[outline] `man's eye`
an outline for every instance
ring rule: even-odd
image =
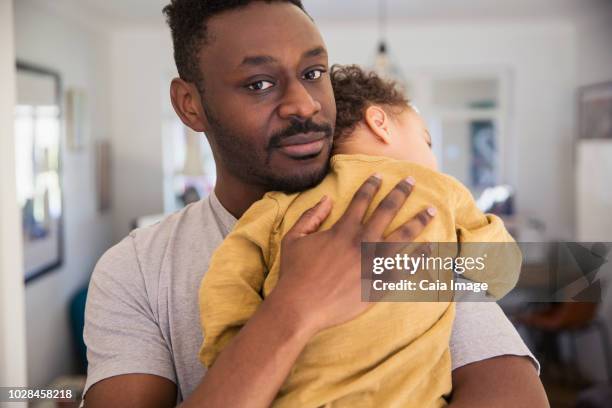
[[[316,80],[320,78],[323,74],[325,71],[321,69],[313,69],[315,70],[308,71],[304,76],[305,79],[308,80]]]
[[[271,88],[275,84],[270,81],[264,80],[260,80],[247,85],[247,89],[255,91],[260,91],[265,90]]]

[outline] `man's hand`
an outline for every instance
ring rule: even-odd
[[[372,304],[361,301],[361,242],[408,242],[414,240],[423,230],[435,214],[435,208],[425,208],[414,218],[403,225],[386,237],[382,235],[410,194],[414,186],[414,181],[410,179],[403,180],[382,200],[367,222],[363,222],[366,212],[381,185],[381,179],[375,175],[367,180],[356,193],[346,211],[333,227],[325,231],[316,232],[330,212],[332,204],[327,197],[303,215],[283,239],[281,253],[281,275],[277,286],[270,296],[281,296],[286,307],[293,308],[296,316],[311,330],[313,334],[325,328],[351,320],[366,310]]]
[[[384,198],[367,222],[364,222],[364,216],[381,184],[380,177],[371,177],[357,191],[345,213],[330,230],[317,232],[331,210],[332,203],[326,198],[310,210],[306,211],[284,238],[281,251],[281,275],[276,287],[237,335],[219,355],[200,385],[182,406],[187,407],[268,407],[273,400],[307,342],[320,330],[352,319],[367,309],[369,303],[361,302],[361,285],[360,256],[361,242],[390,241],[410,241],[420,234],[436,212],[427,208],[386,237],[382,235],[412,191],[413,181],[403,180]]]

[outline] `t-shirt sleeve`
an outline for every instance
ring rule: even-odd
[[[87,346],[88,370],[85,392],[97,382],[114,376],[128,374],[151,374],[166,378],[176,383],[176,377],[171,354],[153,312],[147,295],[147,291],[136,253],[133,238],[129,236],[107,251],[98,262],[94,270],[89,286],[85,315],[84,339]]]
[[[493,214],[484,214],[478,207],[470,191],[465,186],[456,182],[455,226],[460,250],[459,256],[465,259],[482,259],[484,269],[466,269],[464,277],[477,282],[486,282],[488,286],[488,293],[497,299],[501,298],[514,288],[520,275],[522,260],[522,254],[514,239],[506,229],[502,220]]]
[[[528,357],[540,373],[540,365],[523,341],[515,328],[504,314],[499,306],[493,302],[456,302],[456,315],[451,334],[450,346],[452,365],[453,370],[468,364],[504,355],[511,355]]]
[[[247,209],[230,233],[212,256],[209,267],[202,281],[199,292],[200,317],[204,340],[200,352],[200,361],[208,367],[212,365],[219,354],[238,333],[261,304],[264,281],[269,263],[269,252],[271,236],[279,210],[276,200],[267,195]]]

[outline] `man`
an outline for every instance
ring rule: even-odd
[[[87,407],[169,407],[182,400],[183,406],[228,407],[268,407],[307,341],[322,329],[351,320],[370,306],[360,301],[360,241],[383,241],[382,232],[410,194],[411,185],[402,181],[383,201],[366,224],[362,217],[381,181],[374,176],[360,188],[341,220],[329,231],[316,231],[334,205],[325,199],[304,214],[283,241],[280,278],[276,288],[205,375],[196,357],[202,338],[199,332],[197,291],[211,255],[240,215],[268,190],[300,191],[317,184],[326,173],[335,119],[335,105],[329,78],[327,52],[322,38],[298,0],[256,1],[175,0],[165,9],[174,39],[175,57],[180,77],[172,82],[171,93],[175,110],[186,125],[207,135],[214,154],[218,175],[214,194],[150,228],[136,231],[102,256],[92,278],[87,306],[85,336],[88,347],[89,369],[85,402]],[[451,346],[454,367],[452,407],[548,406],[528,351],[495,304],[459,305]],[[429,208],[398,229],[387,239],[410,242],[424,229],[436,210]]]

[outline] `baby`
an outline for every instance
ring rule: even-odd
[[[208,368],[274,288],[279,277],[281,239],[305,210],[313,206],[326,194],[334,201],[334,207],[321,228],[329,229],[344,212],[357,189],[374,172],[382,174],[382,185],[366,216],[366,220],[384,197],[400,180],[412,178],[414,188],[409,198],[387,229],[385,236],[429,206],[435,207],[438,212],[417,241],[455,243],[460,255],[468,243],[514,243],[498,217],[483,214],[477,207],[469,191],[455,179],[436,171],[436,161],[431,149],[431,139],[424,122],[395,85],[355,66],[334,66],[331,73],[337,108],[337,120],[329,175],[313,189],[293,194],[270,192],[248,209],[213,256],[200,288],[200,308],[204,339],[199,358]],[[434,302],[377,302],[364,313],[351,321],[322,331],[312,338],[301,354],[273,403],[273,407],[387,407],[434,407],[446,405],[445,397],[451,392],[451,367],[449,341],[454,315],[454,303],[442,300]],[[521,256],[517,249],[504,258],[498,272],[487,271],[488,275],[466,272],[464,276],[475,281],[489,283],[489,294],[499,298],[515,285],[520,270]]]

